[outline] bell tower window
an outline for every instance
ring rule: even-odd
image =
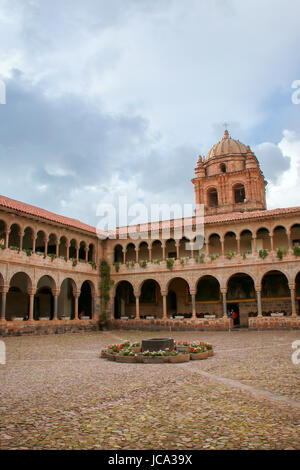
[[[241,203],[245,202],[246,198],[245,188],[242,184],[238,184],[233,187],[234,198],[234,202],[237,203]]]
[[[218,193],[216,188],[210,188],[212,189],[208,190],[208,206],[210,207],[214,207],[218,206]]]
[[[226,166],[224,163],[220,165],[220,169],[221,173],[226,173],[227,169],[226,171]]]

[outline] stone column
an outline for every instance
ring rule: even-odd
[[[138,265],[139,261],[139,248],[137,248],[135,249],[136,253],[136,262]]]
[[[167,292],[163,291],[162,290],[163,306],[163,320],[166,321],[167,321],[168,317],[167,316]]]
[[[58,289],[54,289],[53,292],[54,301],[54,305],[53,320],[57,320],[58,316],[58,298],[60,291]]]
[[[166,259],[166,247],[164,243],[162,245],[163,257],[163,261],[167,260]]]
[[[60,257],[59,256],[59,242],[57,242],[56,245],[56,258]]]
[[[47,257],[48,245],[48,240],[46,236],[45,241],[45,253],[44,253]]]
[[[256,286],[257,303],[258,317],[262,317],[262,310],[261,293],[261,288],[260,286]]]
[[[74,315],[75,313],[74,317],[74,320],[78,320],[78,300],[80,295],[80,291],[76,291],[74,294],[75,304]]]
[[[293,254],[293,250],[292,235],[291,230],[289,230],[287,234],[288,242],[288,252],[289,254]]]
[[[79,254],[79,249],[76,245],[76,261],[78,264]]]
[[[123,252],[123,264],[126,264],[126,249],[124,249]]]
[[[35,253],[36,245],[36,239],[37,239],[36,235],[33,235],[33,243],[32,247],[33,245],[32,252]]]
[[[222,238],[221,241],[222,251],[221,253],[224,258],[225,254],[225,238]]]
[[[85,253],[85,261],[87,264],[88,260],[88,250],[86,246]]]
[[[29,293],[30,298],[29,309],[29,321],[33,321],[34,319],[34,315],[33,317],[34,311],[34,303],[35,289],[29,289],[28,293]]]
[[[67,260],[69,260],[69,256],[70,252],[71,243],[67,243],[67,257],[66,255]]]
[[[222,288],[221,290],[222,296],[222,301],[223,317],[226,318],[227,316],[227,292],[226,288]]]
[[[240,249],[241,241],[239,236],[237,239],[237,255],[239,256],[241,255],[241,251]]]
[[[23,240],[24,232],[20,232],[20,241],[19,246],[20,252],[22,251],[23,247]]]
[[[5,317],[6,309],[6,299],[7,293],[9,289],[8,286],[2,286],[1,289],[2,299],[1,304],[0,321],[0,322],[4,322],[6,321]]]
[[[273,253],[274,251],[274,235],[272,235],[274,234],[270,235],[271,252]]]
[[[5,247],[8,248],[9,240],[9,232],[10,234],[9,230],[5,232]]]
[[[136,315],[135,319],[138,320],[140,320],[140,310],[139,299],[140,299],[138,295],[136,295]]]
[[[189,291],[191,292],[192,306],[192,320],[196,320],[197,319],[196,310],[196,291],[194,290]]]
[[[292,317],[296,317],[297,315],[296,307],[296,303],[295,296],[296,298],[295,286],[294,284],[290,284],[289,287],[290,287],[291,297],[292,313]]]
[[[256,256],[257,252],[257,238],[255,237],[253,237],[253,252]]]
[[[149,248],[149,263],[152,263],[152,248]]]
[[[179,259],[180,259],[180,242],[177,242],[176,245],[176,258]]]
[[[208,260],[209,256],[209,242],[207,238],[205,246],[206,253],[206,257]]]

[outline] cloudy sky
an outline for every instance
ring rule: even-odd
[[[268,208],[300,205],[300,106],[292,102],[292,83],[300,78],[299,48],[300,44],[300,1],[294,0],[98,0],[0,0],[0,77],[6,86],[6,105],[0,104],[0,194],[42,207],[93,224],[97,224],[96,209],[99,203],[112,203],[121,195],[128,195],[129,202],[191,203],[194,199],[192,179],[198,155],[205,154],[223,135],[225,121],[232,136],[251,146],[259,159],[268,184]]]

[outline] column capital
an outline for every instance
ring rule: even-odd
[[[60,289],[52,289],[52,293],[54,297],[58,297],[60,293]]]
[[[225,288],[220,288],[220,290],[223,296],[225,294],[226,296],[227,292],[227,288],[223,287]]]
[[[0,286],[0,292],[3,294],[7,294],[7,293],[9,290],[9,285],[4,285]]]
[[[295,290],[296,288],[296,287],[295,283],[289,283],[289,287],[291,291]]]
[[[34,296],[36,293],[37,289],[35,288],[30,288],[28,289],[28,293],[30,296]]]
[[[73,294],[75,298],[79,298],[79,297],[81,293],[81,291],[80,290],[76,290],[72,292],[74,293]]]
[[[197,291],[196,289],[190,289],[190,294],[192,295],[196,295]]]
[[[168,290],[161,290],[161,295],[164,297],[168,295]]]
[[[256,285],[255,287],[256,293],[261,293],[262,289],[261,285]]]

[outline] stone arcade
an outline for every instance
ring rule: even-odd
[[[100,262],[104,258],[111,266],[111,277],[114,282],[110,293],[109,310],[109,324],[111,328],[224,330],[234,326],[254,328],[300,328],[300,207],[266,210],[265,181],[256,157],[249,147],[234,139],[225,131],[223,139],[212,148],[206,158],[199,157],[193,181],[196,202],[205,206],[204,246],[199,250],[186,251],[186,238],[177,239],[172,220],[170,237],[167,241],[160,236],[155,240],[150,239],[150,223],[131,227],[129,231],[140,234],[138,240],[118,238],[122,231],[117,230],[117,240],[110,240],[105,233],[101,241],[97,236],[95,228],[70,218],[60,216],[0,195],[0,293],[1,297],[0,334],[48,333],[98,328],[98,320],[101,315]],[[228,318],[227,310],[235,310],[236,320]],[[164,226],[164,222],[159,222],[159,235]]]

